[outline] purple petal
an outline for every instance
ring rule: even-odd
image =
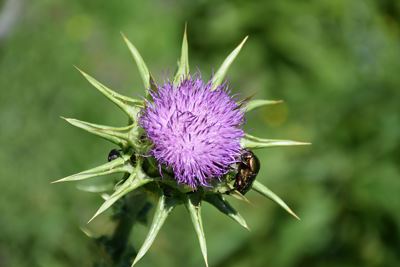
[[[218,179],[229,171],[230,166],[236,162],[240,155],[240,139],[245,135],[241,128],[244,122],[244,116],[243,112],[229,94],[226,83],[211,92],[211,82],[205,83],[199,78],[186,79],[177,87],[168,82],[158,87],[157,92],[150,92],[154,102],[147,102],[146,107],[141,114],[139,121],[141,127],[145,129],[148,137],[153,143],[151,153],[157,160],[160,165],[164,164],[172,168],[178,183],[186,184],[194,188],[201,186],[208,186],[211,179]]]

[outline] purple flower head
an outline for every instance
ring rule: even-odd
[[[156,92],[150,92],[154,102],[147,101],[146,106],[140,117],[139,122],[146,132],[153,145],[150,153],[156,158],[160,166],[165,165],[171,167],[178,183],[189,185],[193,188],[200,186],[208,186],[211,179],[218,179],[223,175],[227,173],[231,165],[238,161],[241,149],[240,140],[245,134],[241,128],[244,121],[244,116],[243,112],[229,94],[226,84],[219,86],[213,92],[211,82],[205,83],[198,76],[184,80],[176,87],[170,81],[160,86]]]

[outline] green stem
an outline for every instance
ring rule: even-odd
[[[129,266],[129,264],[136,255],[136,252],[132,245],[129,244],[129,240],[134,224],[144,220],[141,218],[145,216],[149,209],[149,203],[144,193],[134,194],[128,194],[125,198],[121,199],[121,208],[114,218],[117,223],[114,231],[112,235],[104,240],[105,241],[100,243],[104,246],[104,250],[107,254],[106,259],[102,259],[102,263],[98,262],[93,266],[101,266],[114,267]],[[104,260],[109,263],[105,264]]]
[[[145,206],[146,202],[146,198],[141,194],[130,194],[126,197],[125,202],[120,215],[118,223],[110,240],[110,244],[112,249],[112,255],[111,253],[113,264],[114,262],[117,267],[123,258],[124,254],[126,254],[128,246],[129,237],[134,225],[137,221],[139,214]]]

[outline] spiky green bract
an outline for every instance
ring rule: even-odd
[[[127,148],[129,146],[133,146],[132,140],[134,140],[133,136],[134,136],[136,132],[134,128],[136,125],[131,125],[124,127],[113,127],[102,125],[95,124],[70,118],[66,118],[62,117],[64,119],[69,123],[74,126],[82,129],[105,139],[123,148]]]
[[[142,246],[138,252],[136,257],[133,262],[131,266],[133,267],[146,253],[154,241],[157,235],[164,223],[168,216],[178,203],[178,200],[174,198],[165,196],[161,191],[159,194],[159,200],[157,205],[155,209],[155,213],[148,233]]]
[[[224,61],[220,67],[216,72],[213,77],[212,82],[212,90],[214,90],[218,88],[218,86],[222,84],[225,79],[226,74],[230,66],[233,62],[239,53],[242,48],[248,37],[247,35],[243,40],[228,56]]]
[[[78,69],[87,80],[99,91],[123,111],[129,118],[129,126],[119,127],[113,127],[91,123],[69,118],[63,118],[69,123],[90,133],[103,138],[115,144],[120,147],[119,157],[97,167],[60,179],[54,182],[78,181],[109,174],[124,173],[123,177],[116,183],[111,179],[106,183],[89,185],[79,185],[79,189],[91,192],[99,192],[105,201],[90,220],[91,221],[109,208],[116,202],[122,200],[128,193],[135,194],[130,196],[141,198],[157,196],[158,201],[150,228],[145,240],[131,266],[133,266],[146,254],[168,216],[177,205],[184,204],[188,211],[200,244],[201,251],[206,265],[208,266],[206,242],[201,215],[201,208],[204,200],[245,228],[249,229],[245,220],[229,203],[223,196],[225,194],[246,202],[250,201],[234,187],[234,181],[237,174],[235,170],[236,160],[219,179],[211,179],[210,184],[206,186],[199,186],[195,192],[192,187],[177,182],[177,174],[161,165],[154,157],[149,156],[153,144],[149,138],[145,138],[147,132],[138,124],[138,118],[145,108],[145,105],[153,103],[156,99],[150,99],[149,91],[156,93],[159,88],[135,46],[122,34],[123,38],[129,49],[138,68],[146,94],[147,99],[139,100],[124,96],[112,90],[84,72]],[[246,134],[241,139],[237,149],[256,149],[280,146],[307,145],[308,143],[287,140],[265,139]],[[210,82],[210,90],[217,94],[219,88],[224,84],[227,71],[238,55],[247,39],[247,36],[227,57],[213,76]],[[172,80],[172,85],[177,88],[181,86],[184,81],[190,80],[187,34],[185,27],[177,72]],[[237,103],[233,102],[241,113],[247,112],[263,106],[281,103],[281,100],[263,100],[259,99],[251,100],[252,96]],[[255,180],[251,189],[272,200],[296,218],[299,218],[288,206],[285,202],[269,189]],[[83,230],[88,236],[95,237],[85,229]],[[203,153],[216,152],[212,148]],[[211,106],[203,112],[215,109]],[[207,142],[215,141],[213,136]],[[162,172],[164,177],[159,177]],[[194,99],[188,99],[189,103]]]
[[[111,101],[115,104],[123,111],[128,115],[130,119],[135,120],[138,112],[143,106],[143,101],[141,100],[133,99],[122,95],[110,89],[86,73],[81,70],[77,67],[75,68],[98,90]]]
[[[150,78],[151,76],[146,64],[145,63],[142,57],[137,49],[128,39],[121,31],[121,34],[133,57],[137,65],[140,75],[142,79],[143,83],[145,89],[150,89]]]
[[[198,238],[201,250],[206,266],[208,266],[207,252],[206,241],[203,226],[201,215],[201,196],[199,196],[198,192],[196,192],[192,194],[186,194],[185,197],[185,205],[187,209],[189,212],[193,225]]]
[[[251,149],[256,149],[272,147],[287,146],[289,146],[310,145],[312,143],[287,140],[269,139],[259,138],[245,133],[245,137],[241,139],[241,146],[242,148]]]
[[[229,193],[229,195],[241,201],[243,201],[247,203],[251,203],[250,202],[243,194],[238,191],[239,190],[233,189],[235,190],[231,190]]]
[[[263,106],[272,105],[283,103],[283,101],[281,100],[267,100],[259,99],[255,99],[243,104],[245,112],[248,112],[255,109]]]
[[[181,51],[181,55],[180,59],[178,63],[178,69],[175,75],[173,83],[176,87],[177,86],[184,80],[188,79],[189,77],[189,61],[188,52],[187,31],[187,26],[185,25],[184,35],[183,38]]]
[[[106,175],[116,173],[132,173],[133,169],[132,165],[129,163],[130,155],[125,155],[112,161],[91,169],[60,179],[53,182],[54,183],[72,181],[77,181],[86,179],[94,177]]]
[[[249,230],[249,228],[245,220],[224,198],[221,194],[207,194],[204,200],[208,202],[220,211],[225,214],[232,219],[248,230]]]
[[[106,182],[108,183],[102,183],[98,184],[94,183],[90,184],[81,184],[83,183],[77,184],[76,188],[79,190],[91,193],[101,193],[105,192],[110,191],[114,188],[114,183],[111,181]]]
[[[146,184],[155,181],[144,173],[142,169],[141,162],[139,161],[133,170],[128,178],[121,184],[117,186],[113,194],[109,197],[106,200],[101,206],[95,214],[89,221],[91,221],[110,207],[117,201],[130,192],[133,191]]]
[[[269,189],[258,181],[254,181],[252,188],[253,190],[270,199],[276,203],[284,209],[290,214],[297,219],[300,220],[300,219],[288,206],[282,199]]]

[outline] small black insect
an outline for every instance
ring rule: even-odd
[[[132,154],[130,158],[131,163],[132,165],[136,165],[137,157],[135,154]]]
[[[116,159],[121,156],[120,152],[116,149],[112,149],[109,153],[108,156],[108,160],[109,162]]]
[[[244,150],[241,156],[241,161],[238,167],[238,171],[235,177],[234,188],[242,194],[246,194],[251,187],[260,169],[260,160],[256,157],[254,153],[249,150]]]

